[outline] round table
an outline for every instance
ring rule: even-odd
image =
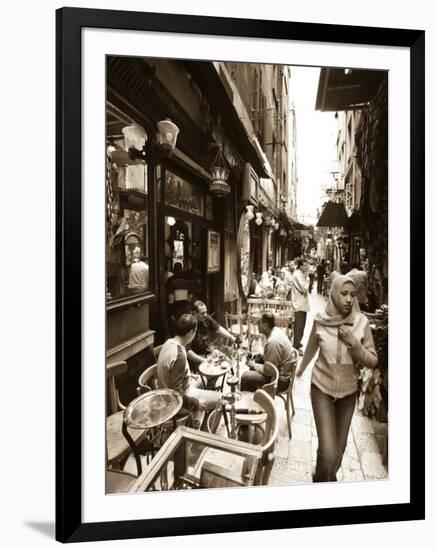
[[[216,364],[210,363],[206,360],[199,365],[199,373],[202,379],[203,384],[204,388],[207,388],[210,381],[214,379],[218,379],[222,376],[221,388],[222,392],[224,387],[225,376],[230,370],[232,366],[230,362],[225,360],[221,362]]]
[[[182,395],[178,392],[172,389],[166,388],[161,388],[146,393],[138,397],[131,402],[124,411],[123,420],[122,431],[130,446],[134,455],[138,471],[139,476],[142,472],[142,468],[138,450],[136,445],[127,428],[138,430],[138,429],[147,430],[161,426],[166,422],[172,419],[175,427],[175,417],[182,407],[183,401]],[[155,450],[153,445],[152,451]]]

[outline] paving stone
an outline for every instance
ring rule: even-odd
[[[362,481],[366,480],[361,470],[352,470],[344,469],[343,472],[342,482],[358,481]]]
[[[360,414],[355,414],[352,419],[353,433],[357,432],[355,431],[361,432],[374,433],[374,428],[369,418]]]
[[[370,476],[381,479],[384,479],[388,477],[387,471],[386,467],[382,463],[382,459],[380,453],[368,452],[364,452],[361,458],[362,468],[365,477]]]
[[[355,439],[355,443],[357,448],[361,455],[365,452],[379,453],[380,451],[375,435],[372,433],[360,432],[354,433]]]
[[[344,454],[342,461],[342,468],[345,468],[351,471],[355,471],[357,470],[361,471],[361,465],[359,460],[348,455]]]
[[[312,456],[312,446],[310,442],[297,440],[293,438],[289,444],[289,452],[288,456],[291,461],[304,462],[310,463]]]
[[[292,423],[292,438],[297,440],[306,441],[311,441],[312,437],[312,433],[311,426],[296,421]]]
[[[296,422],[304,424],[311,426],[312,424],[312,415],[311,410],[308,410],[296,407],[295,412],[295,414],[293,418],[293,422]]]
[[[286,438],[279,438],[275,447],[275,448],[274,452],[277,457],[285,458],[286,459],[288,458],[289,450],[289,440]]]

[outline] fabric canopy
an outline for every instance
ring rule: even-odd
[[[329,201],[326,205],[317,223],[317,227],[345,227],[347,223],[348,219],[346,211],[343,203],[337,203]]]

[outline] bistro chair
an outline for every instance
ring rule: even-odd
[[[248,441],[254,442],[255,434],[260,431],[263,435],[264,431],[263,426],[267,418],[267,414],[250,414],[236,413],[235,417],[238,427],[238,434],[242,426],[246,426],[248,430]],[[264,374],[271,377],[271,381],[265,384],[260,388],[274,400],[277,392],[279,372],[276,366],[270,362],[265,362],[264,367]],[[254,394],[248,391],[244,391],[242,399],[238,403],[238,407],[250,409],[256,408],[254,402]]]
[[[163,346],[164,345],[157,345],[159,346],[154,346],[152,350],[153,353],[156,361],[157,361],[160,353]]]
[[[258,404],[266,413],[266,424],[264,432],[263,439],[260,444],[262,448],[262,454],[261,463],[256,474],[254,485],[267,485],[268,483],[275,457],[274,453],[279,431],[279,419],[276,407],[273,398],[262,389],[258,389],[254,395],[254,402]]]
[[[159,388],[159,382],[157,374],[157,363],[147,368],[139,377],[137,391],[138,396],[146,392]],[[182,425],[186,425],[188,426],[192,425],[192,419],[191,408],[194,408],[191,402],[189,403],[184,402],[184,406],[183,407],[176,416],[174,422],[172,420],[167,422],[162,425],[162,431],[168,433],[175,427]],[[158,346],[160,349],[162,346]]]
[[[295,409],[293,399],[292,391],[295,378],[295,373],[297,362],[298,357],[298,353],[294,348],[293,352],[293,356],[294,366],[292,375],[288,378],[286,378],[288,381],[288,386],[283,390],[277,392],[277,395],[283,400],[286,413],[288,430],[290,439],[292,438],[291,423],[291,419],[295,413]],[[292,415],[290,410],[290,409],[292,409]]]
[[[125,406],[119,400],[118,390],[116,389],[115,378],[127,372],[127,363],[124,361],[108,364],[106,368],[106,376],[108,388],[108,415],[106,419],[107,459],[107,463],[108,467],[113,467],[120,468],[121,465],[128,456],[130,452],[130,446],[122,432],[124,410]],[[144,430],[133,430],[129,429],[129,434],[137,446],[144,440],[146,435]]]
[[[259,445],[262,447],[262,456],[255,477],[254,485],[267,485],[275,458],[274,451],[279,431],[279,419],[276,407],[273,398],[267,392],[262,389],[258,389],[254,394],[253,400],[264,412],[263,417],[265,425]],[[222,415],[221,410],[216,410],[209,416],[208,423],[208,429],[209,433],[215,433],[219,426]],[[250,464],[246,462],[244,467],[248,472]],[[200,463],[204,461],[205,454],[201,458]],[[219,456],[215,457],[218,461]],[[222,466],[218,463],[217,466]]]
[[[243,340],[246,336],[248,328],[247,325],[247,314],[232,314],[225,311],[225,317],[226,327],[229,332],[235,337],[239,335]]]

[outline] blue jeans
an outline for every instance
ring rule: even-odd
[[[311,398],[318,438],[318,445],[316,469],[313,482],[323,482],[336,481],[336,475],[341,465],[343,455],[346,447],[348,435],[355,408],[357,392],[343,398],[336,399],[324,393],[316,386],[312,383],[311,388]]]

